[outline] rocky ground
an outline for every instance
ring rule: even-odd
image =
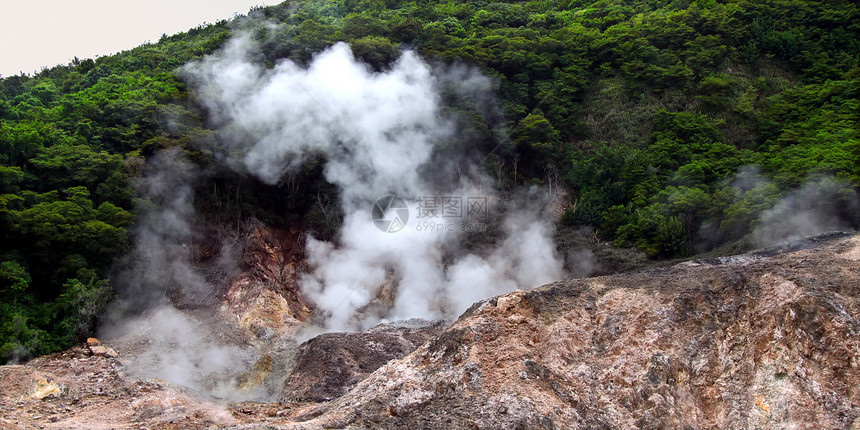
[[[426,323],[384,326],[364,333],[322,335],[294,348],[278,385],[277,402],[230,402],[161,380],[140,378],[127,368],[135,351],[116,347],[119,356],[95,355],[86,345],[16,366],[0,366],[0,428],[415,428],[428,429],[475,428],[498,429],[541,428],[761,428],[860,429],[860,236],[818,238],[789,247],[740,256],[690,262],[636,273],[557,282],[528,292],[520,291],[481,301],[445,327]],[[274,318],[248,311],[254,306],[236,306],[237,323],[246,322],[247,342],[260,342],[268,333],[293,333]],[[278,318],[303,315],[303,304],[285,304],[261,287],[254,299],[282,305],[259,308],[281,310]],[[243,378],[265,380],[282,355],[259,358]]]

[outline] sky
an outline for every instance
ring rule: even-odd
[[[81,59],[106,55],[136,47],[147,41],[157,42],[162,34],[173,34],[184,31],[206,22],[212,23],[222,19],[230,19],[235,13],[246,14],[253,5],[276,4],[281,0],[0,0],[0,75],[5,76],[37,72],[44,66],[51,67],[58,64],[68,64],[75,55]]]

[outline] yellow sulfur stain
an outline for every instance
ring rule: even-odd
[[[763,398],[756,393],[755,395],[754,393],[754,402],[756,406],[765,412],[768,413],[770,412],[770,408],[768,404],[765,402]]]
[[[57,397],[61,396],[62,388],[60,385],[53,381],[48,381],[45,379],[41,379],[34,390],[30,395],[31,398],[40,400],[50,396]]]

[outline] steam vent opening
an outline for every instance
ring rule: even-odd
[[[0,428],[738,428],[859,427],[858,377],[860,270],[860,151],[857,136],[857,4],[796,1],[762,5],[701,1],[675,3],[535,2],[324,3],[301,1],[271,5],[124,51],[0,79],[0,359]]]

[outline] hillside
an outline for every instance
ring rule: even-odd
[[[674,1],[358,2],[296,1],[252,11],[249,16],[198,28],[109,57],[79,60],[32,75],[0,79],[0,360],[19,360],[68,348],[89,335],[110,309],[117,319],[164,300],[184,307],[207,306],[221,298],[234,264],[229,264],[231,243],[242,242],[248,223],[259,222],[296,234],[297,248],[304,249],[306,236],[347,249],[352,194],[342,185],[361,181],[331,177],[333,162],[360,160],[368,121],[325,123],[326,142],[292,160],[279,153],[245,153],[248,142],[265,142],[270,130],[293,132],[262,113],[255,118],[237,117],[221,66],[233,64],[257,79],[242,91],[279,83],[279,76],[306,76],[323,52],[351,52],[362,66],[349,63],[356,76],[378,84],[418,70],[412,91],[427,90],[433,106],[403,104],[400,112],[426,112],[425,122],[403,123],[409,115],[386,117],[384,138],[403,130],[445,129],[445,133],[421,135],[432,141],[423,163],[399,165],[422,173],[416,186],[381,184],[386,189],[457,191],[463,183],[500,203],[487,231],[459,236],[457,250],[431,258],[442,269],[478,259],[491,268],[508,265],[493,251],[551,235],[559,262],[532,272],[542,275],[608,273],[705,252],[728,253],[834,228],[858,228],[860,52],[860,14],[854,2]],[[349,120],[337,111],[349,89],[329,94],[297,78],[311,99],[297,111]],[[544,216],[518,238],[506,219],[524,206]],[[296,267],[307,269],[327,251],[321,244],[296,260]],[[448,298],[438,313],[449,316],[476,297]],[[345,325],[380,297],[375,290],[339,322]],[[507,272],[509,288],[533,286]],[[311,304],[318,316],[328,310],[321,295]],[[551,205],[529,196],[529,188],[550,196]],[[381,106],[364,93],[365,111]],[[332,281],[316,272],[320,292]],[[261,170],[249,170],[249,154],[256,156]],[[511,266],[534,264],[520,254]],[[332,102],[316,112],[312,100]],[[261,99],[242,100],[249,110]],[[385,273],[367,279],[387,281]],[[382,105],[404,100],[390,97]]]
[[[854,429],[860,422],[857,372],[860,241],[858,235],[830,234],[751,254],[689,262],[661,269],[553,283],[528,292],[519,291],[477,302],[454,323],[442,327],[411,322],[400,326],[384,325],[362,333],[330,333],[303,343],[285,370],[278,370],[279,359],[258,361],[247,375],[232,375],[250,386],[275,380],[279,403],[229,402],[162,380],[134,376],[141,342],[114,339],[119,357],[98,356],[81,346],[16,366],[1,366],[0,426],[11,428],[196,428],[275,429],[359,428],[494,429],[537,428],[803,428]],[[197,349],[196,339],[172,346],[164,343],[165,330],[147,333],[163,358],[175,350]],[[236,337],[221,337],[220,348],[228,348]],[[209,349],[208,361],[216,359],[217,349]],[[237,318],[225,318],[225,325],[236,324]]]

